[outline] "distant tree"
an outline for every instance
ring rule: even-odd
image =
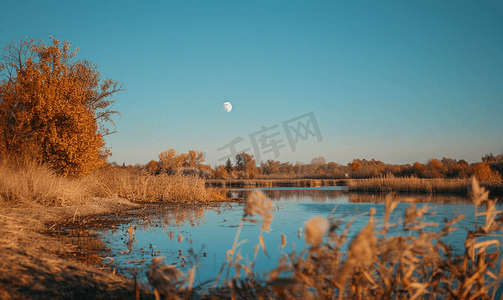
[[[499,180],[501,179],[498,173],[490,168],[488,163],[486,162],[482,162],[480,163],[476,163],[472,165],[470,172],[471,174],[481,181],[494,180]]]
[[[72,61],[78,50],[71,52],[69,42],[61,43],[54,38],[52,47],[31,40],[9,45],[0,59],[0,154],[30,155],[50,164],[59,174],[77,177],[89,174],[92,170],[102,165],[110,154],[102,137],[111,133],[106,126],[107,122],[113,123],[111,116],[119,113],[110,108],[114,102],[110,97],[122,90],[120,84],[112,80],[102,81],[96,66],[85,60]]]
[[[349,163],[348,166],[351,170],[356,171],[357,171],[361,168],[362,164],[360,159],[354,159],[353,162]]]
[[[242,152],[244,153],[237,154],[236,157],[236,167],[238,171],[241,171],[245,173],[248,177],[252,179],[256,177],[257,171],[256,163],[252,155],[246,154],[248,153]]]
[[[294,172],[297,174],[303,174],[305,171],[305,164],[299,161],[296,161],[296,164],[294,166]]]
[[[289,174],[294,173],[294,167],[291,163],[287,162],[281,164],[281,173],[284,174],[288,175]]]
[[[385,167],[385,172],[387,175],[391,174],[395,176],[402,176],[402,168],[400,165],[388,164]]]
[[[194,167],[199,168],[203,163],[205,161],[204,154],[200,151],[189,150],[188,156],[189,155],[188,159],[186,163],[188,167]]]
[[[261,163],[261,167],[263,170],[263,174],[268,174],[266,175],[275,174],[280,174],[280,171],[281,165],[280,161],[275,161],[270,159],[265,163]]]
[[[442,163],[436,159],[430,159],[427,164],[425,169],[424,172],[425,177],[430,178],[444,178],[445,176],[445,171],[446,171]]]
[[[145,168],[148,173],[153,175],[159,173],[161,169],[161,164],[158,162],[154,160],[151,160],[150,162],[145,165]]]
[[[501,177],[502,174],[503,176],[503,154],[501,154],[494,156],[492,153],[483,157],[482,156],[482,161],[487,163],[491,169],[492,170],[499,173]]]
[[[159,158],[159,162],[164,170],[172,170],[178,168],[182,166],[183,165],[179,164],[179,160],[177,160],[178,152],[171,148],[166,151],[161,152],[158,156]]]
[[[444,168],[447,169],[457,164],[457,161],[454,159],[444,157],[441,161],[440,161]]]
[[[214,178],[217,179],[223,179],[228,176],[227,168],[221,165],[220,165],[218,166],[217,166],[213,175]]]
[[[311,161],[309,165],[310,165],[310,168],[309,173],[314,174],[325,174],[328,169],[325,158],[320,156],[321,157],[313,158]]]
[[[359,170],[354,174],[353,173],[353,177],[368,178],[381,176],[385,174],[385,165],[383,162],[372,159],[370,160],[363,159],[361,162],[361,166]]]
[[[329,162],[327,165],[328,169],[330,173],[334,173],[337,169],[338,171],[338,167],[339,167],[337,163],[333,162]]]
[[[412,167],[412,171],[417,177],[421,178],[425,177],[423,175],[424,168],[425,169],[424,165],[416,161],[413,165]]]
[[[470,166],[470,164],[464,160],[462,159],[458,161],[459,162],[456,162],[464,168],[469,168]]]
[[[314,165],[325,165],[326,163],[326,162],[325,158],[320,156],[321,157],[313,158],[310,163]]]
[[[225,165],[227,172],[231,172],[232,170],[233,165],[229,157],[227,161],[226,160],[226,165]]]
[[[464,166],[458,163],[455,163],[457,164],[450,165],[448,169],[447,168],[446,177],[449,178],[467,178],[469,177],[468,174],[470,170],[469,165],[468,167],[464,167]]]
[[[197,151],[191,150],[187,153],[179,153],[171,148],[166,151],[161,152],[158,156],[159,158],[159,162],[164,170],[165,169],[169,173],[173,173],[176,169],[185,168],[193,168],[201,170],[211,170],[211,166],[202,164],[205,160],[202,151]]]

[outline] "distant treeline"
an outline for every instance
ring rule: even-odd
[[[449,158],[431,159],[425,164],[417,162],[410,164],[387,164],[377,160],[355,159],[351,162],[344,165],[333,162],[326,162],[325,158],[319,157],[312,159],[310,163],[303,163],[298,161],[294,164],[272,160],[268,160],[257,165],[252,155],[241,153],[236,156],[234,164],[229,158],[225,165],[217,165],[213,168],[209,165],[205,164],[202,152],[192,150],[187,153],[179,153],[172,149],[159,154],[159,161],[153,160],[144,165],[138,164],[127,166],[123,165],[122,168],[127,168],[131,170],[155,175],[165,173],[171,174],[178,172],[189,175],[190,174],[197,175],[203,178],[220,179],[277,179],[284,178],[315,179],[372,178],[392,175],[396,177],[441,178],[449,179],[460,178],[469,178],[473,176],[483,181],[499,181],[503,172],[503,154],[495,155],[489,154],[482,157],[480,162],[469,163],[462,159],[458,160]],[[121,167],[113,162],[112,166]]]

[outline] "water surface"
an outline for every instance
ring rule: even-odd
[[[115,229],[104,229],[99,232],[111,251],[107,255],[113,258],[113,268],[131,278],[136,267],[139,281],[147,281],[145,274],[154,256],[163,256],[167,264],[174,264],[185,273],[197,262],[196,284],[216,278],[224,263],[226,251],[231,249],[243,214],[244,203],[232,203],[206,207],[192,206],[186,209],[167,211],[146,218],[138,218]],[[368,223],[370,208],[376,208],[376,230],[382,229],[384,220],[384,194],[349,193],[342,187],[323,187],[319,188],[284,188],[232,189],[233,197],[247,198],[252,190],[260,190],[270,198],[275,207],[271,231],[262,233],[268,255],[259,249],[255,259],[254,247],[258,244],[261,224],[260,216],[257,223],[243,222],[239,241],[247,241],[238,248],[244,259],[243,263],[255,261],[253,270],[256,275],[261,276],[277,266],[278,258],[295,250],[298,253],[307,247],[304,242],[304,223],[313,216],[329,217],[354,222],[349,231],[349,241]],[[425,222],[437,222],[441,230],[445,219],[450,219],[459,214],[465,214],[466,218],[459,223],[459,229],[442,240],[451,245],[456,254],[464,254],[464,242],[468,229],[473,230],[474,224],[482,225],[484,220],[480,218],[475,222],[473,205],[465,198],[453,196],[432,196],[416,195],[417,207],[427,205],[437,214],[425,216]],[[405,202],[398,204],[391,218],[390,223],[397,223],[411,203],[406,202],[412,196],[395,196]],[[389,230],[388,235],[408,235],[401,226]],[[131,226],[135,227],[134,241],[130,242],[127,230]],[[287,246],[281,248],[281,234],[286,235]],[[440,230],[433,227],[424,230]],[[188,254],[191,248],[194,255]]]

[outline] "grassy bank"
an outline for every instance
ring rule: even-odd
[[[137,292],[141,294],[143,299],[155,299],[154,295],[146,288],[141,287],[131,280],[98,268],[94,264],[102,261],[96,255],[90,260],[89,250],[84,247],[97,242],[96,247],[103,247],[97,239],[80,240],[58,231],[58,224],[80,221],[83,225],[93,216],[99,214],[113,214],[140,206],[130,201],[178,203],[192,203],[225,200],[225,191],[204,188],[204,181],[196,177],[178,175],[168,176],[153,176],[108,169],[99,170],[87,177],[75,179],[59,176],[47,166],[36,163],[30,160],[14,160],[0,159],[0,299],[137,299]]]
[[[81,220],[85,222],[91,215],[117,212],[121,210],[135,208],[129,201],[116,199],[93,199],[84,204],[61,207],[49,207],[36,204],[31,206],[0,208],[0,299],[109,299],[113,298],[136,299],[136,293],[134,281],[99,269],[93,264],[101,261],[96,255],[91,260],[88,253],[90,247],[102,247],[99,240],[93,239],[81,240],[74,236],[59,236],[57,225],[68,220]],[[139,287],[147,300],[149,295],[148,289]],[[150,299],[155,298],[151,295]]]
[[[15,206],[30,206],[35,204],[47,206],[58,206],[84,204],[87,200],[87,192],[88,186],[87,182],[72,180],[55,174],[53,170],[46,166],[38,164],[30,160],[14,160],[0,159],[0,207]]]
[[[401,177],[387,176],[385,177],[362,179],[350,179],[346,180],[348,190],[352,191],[375,192],[388,192],[411,193],[425,193],[432,194],[443,193],[462,194],[466,195],[470,189],[471,185],[471,181],[468,179],[422,179],[414,177]],[[494,194],[500,195],[503,194],[503,183],[500,181],[488,181],[480,183],[482,186],[489,190]]]
[[[37,204],[47,206],[63,206],[83,204],[93,197],[121,198],[133,201],[162,202],[202,202],[226,200],[225,191],[218,189],[205,187],[205,181],[196,176],[186,176],[179,173],[172,175],[163,175],[153,176],[146,173],[132,172],[118,168],[105,168],[96,170],[89,176],[78,179],[73,179],[57,175],[50,167],[27,160],[14,161],[5,159],[0,161],[0,205],[5,207],[10,206],[26,206]]]

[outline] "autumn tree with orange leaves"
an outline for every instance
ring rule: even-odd
[[[166,170],[171,173],[175,170],[180,168],[184,168],[211,169],[211,167],[203,164],[205,160],[204,155],[201,151],[197,151],[191,150],[187,153],[179,153],[175,150],[170,148],[169,150],[161,152],[158,156],[160,165]]]
[[[60,174],[75,177],[86,175],[104,163],[109,154],[105,147],[104,136],[112,133],[106,125],[110,123],[114,126],[111,116],[119,113],[113,110],[111,96],[122,90],[122,85],[110,79],[102,81],[96,66],[85,60],[73,61],[78,51],[70,51],[70,42],[61,43],[54,38],[52,46],[30,40],[7,46],[0,60],[0,155],[5,156],[31,156],[40,161],[49,164]]]

